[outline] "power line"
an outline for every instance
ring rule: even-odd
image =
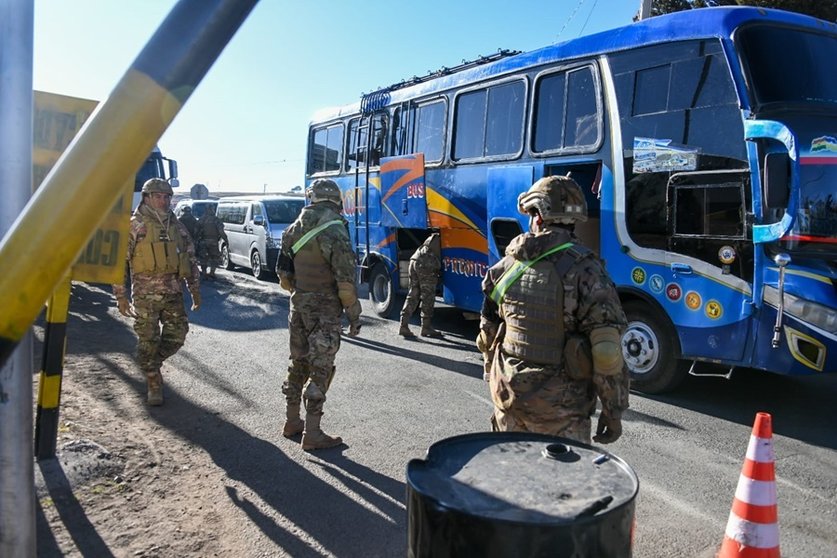
[[[594,0],[593,5],[580,31],[578,36],[580,37],[582,34],[591,16],[595,9],[598,0]]]
[[[579,1],[575,8],[569,17],[560,30],[556,37],[556,38],[560,38],[560,37],[567,25],[571,22],[578,10],[581,6],[586,0],[579,0]]]

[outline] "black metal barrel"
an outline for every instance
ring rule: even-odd
[[[600,449],[563,438],[537,434],[504,432],[467,434],[442,440],[430,446],[425,460],[413,459],[407,464],[408,552],[409,558],[482,557],[557,557],[588,558],[631,557],[635,503],[639,482],[637,476],[623,460]]]

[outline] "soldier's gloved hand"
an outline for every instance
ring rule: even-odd
[[[127,298],[119,297],[117,300],[117,308],[121,315],[128,317],[132,317],[136,318],[137,315],[133,307]]]
[[[192,298],[192,303],[191,310],[196,311],[200,308],[201,304],[201,296],[200,291],[196,289],[194,292],[190,291]]]
[[[598,443],[606,444],[614,442],[621,436],[622,430],[621,419],[612,417],[603,409],[598,420],[596,434],[593,438],[594,441]]]
[[[348,335],[351,337],[355,337],[359,335],[361,328],[361,324],[359,319],[350,323]]]

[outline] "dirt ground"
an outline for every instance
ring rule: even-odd
[[[223,487],[231,483],[205,452],[160,426],[154,413],[168,413],[169,419],[177,420],[178,406],[148,408],[145,404],[145,383],[133,360],[135,337],[116,312],[108,289],[74,288],[72,307],[88,309],[87,313],[71,310],[67,352],[63,376],[56,458],[35,462],[37,510],[37,555],[43,557],[66,556],[125,557],[248,556],[246,535],[231,519],[236,511]],[[43,321],[36,328],[36,339],[43,341]],[[107,353],[102,353],[100,338],[108,335]],[[36,342],[36,363],[40,360],[41,342]],[[33,376],[33,392],[37,394],[37,375]]]

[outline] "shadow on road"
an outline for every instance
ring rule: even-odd
[[[834,434],[834,403],[837,399],[837,374],[810,376],[784,376],[751,369],[735,370],[731,379],[689,376],[675,392],[663,395],[633,394],[720,418],[743,425],[752,425],[756,413],[761,411],[770,413],[773,417],[773,433],[785,436],[810,444],[837,450],[837,438]]]

